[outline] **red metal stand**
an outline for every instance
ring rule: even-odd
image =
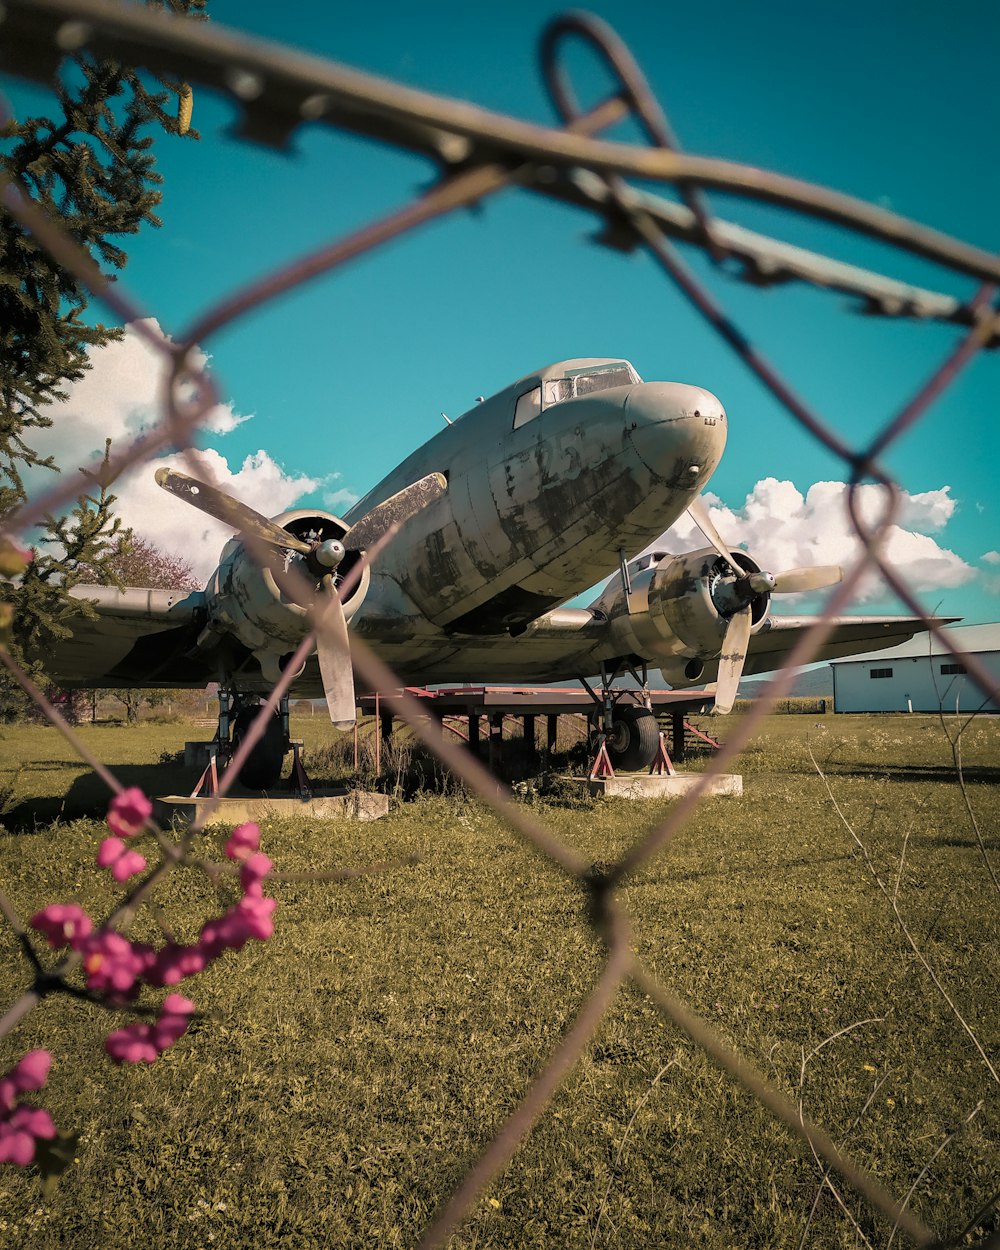
[[[666,749],[664,735],[660,731],[657,751],[649,770],[650,775],[665,775],[675,776],[676,773]]]
[[[296,791],[303,798],[312,798],[312,784],[305,771],[300,754],[303,744],[302,740],[291,740],[290,745],[293,751],[293,763],[291,772],[285,787],[290,791]]]
[[[615,774],[606,748],[606,744],[602,737],[589,780],[604,778],[613,778]]]
[[[209,762],[192,791],[189,797],[194,798],[204,797],[211,798],[215,797],[218,791],[219,780],[218,776],[217,755],[213,751],[210,755]]]
[[[696,736],[716,749],[721,749],[721,744],[706,734],[702,732],[685,720],[684,722],[684,728]]]

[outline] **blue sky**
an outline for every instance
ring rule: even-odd
[[[712,484],[744,541],[756,535],[743,501],[767,478],[792,481],[803,496],[815,482],[844,479],[844,468],[793,423],[643,255],[623,256],[592,245],[592,219],[521,192],[505,192],[481,208],[440,222],[251,315],[204,346],[234,412],[254,416],[213,442],[232,467],[264,448],[290,477],[315,480],[311,501],[361,495],[406,453],[438,430],[441,410],[454,416],[538,365],[569,356],[626,356],[645,378],[697,382],[719,394],[730,416],[730,445]],[[995,87],[1000,8],[989,2],[717,3],[698,7],[623,1],[591,6],[629,43],[688,151],[765,166],[850,192],[989,249],[1000,248],[996,217],[1000,181],[993,142],[1000,116]],[[199,89],[193,118],[202,142],[157,141],[156,154],[164,180],[163,227],[130,242],[125,284],[169,334],[178,334],[216,299],[261,273],[404,203],[432,173],[422,161],[317,128],[302,131],[290,158],[227,137],[233,106]],[[537,69],[536,38],[555,4],[381,3],[375,6],[211,0],[213,20],[413,85],[542,123],[554,120]],[[949,327],[887,322],[850,315],[843,298],[795,287],[759,292],[722,277],[690,251],[688,256],[745,331],[802,395],[846,437],[860,443],[889,418],[957,339]],[[924,590],[925,603],[973,621],[997,620],[1000,566],[981,557],[1000,548],[995,473],[1000,360],[996,352],[978,359],[886,460],[908,493],[927,498],[915,523],[973,570],[960,585]],[[725,218],[939,289],[968,294],[973,284],[834,230],[726,197],[713,195],[712,207]],[[17,85],[10,94],[19,110],[36,104],[41,94]],[[577,56],[581,84],[597,85],[584,56]]]

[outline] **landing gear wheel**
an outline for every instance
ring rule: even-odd
[[[611,727],[606,736],[606,746],[613,768],[617,771],[637,771],[653,764],[659,742],[659,731],[655,715],[645,708],[633,706],[615,707]]]
[[[275,712],[266,725],[263,734],[254,746],[238,775],[240,783],[248,789],[257,790],[268,790],[274,788],[280,779],[284,757],[288,747],[283,731],[281,715]],[[259,712],[259,708],[248,707],[240,710],[234,719],[233,746],[236,750]]]

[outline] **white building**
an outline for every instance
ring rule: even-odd
[[[925,633],[897,646],[832,662],[835,708],[838,713],[861,712],[955,712],[1000,712],[1000,702],[985,695],[966,673],[964,666],[935,638]],[[959,647],[974,655],[1000,687],[1000,623],[950,627],[948,632]]]

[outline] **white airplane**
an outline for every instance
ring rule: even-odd
[[[726,413],[716,396],[695,385],[642,381],[626,360],[565,360],[526,376],[455,420],[409,456],[343,517],[305,508],[268,519],[213,487],[164,468],[156,474],[159,485],[237,529],[203,592],[79,586],[72,593],[94,604],[96,618],[77,617],[72,637],[56,644],[47,664],[51,677],[68,686],[202,687],[214,680],[237,700],[236,735],[250,722],[259,695],[270,691],[311,626],[306,599],[334,590],[392,522],[403,523],[396,537],[343,599],[327,594],[335,624],[301,668],[292,685],[296,697],[326,696],[333,722],[349,726],[356,715],[348,631],[366,640],[404,685],[600,679],[612,761],[656,750],[645,708],[612,705],[610,683],[622,672],[658,668],[675,688],[716,682],[715,711],[731,711],[741,675],[778,668],[812,618],[771,616],[771,596],[829,587],[843,576],[836,566],[769,572],[720,537],[698,497],[722,456],[727,434]],[[839,617],[817,660],[898,644],[926,627],[920,618]],[[688,509],[709,543],[685,555],[659,552],[628,563],[627,553],[643,550]],[[276,780],[288,740],[270,736],[266,766],[249,774]],[[611,580],[589,608],[560,606],[610,575]],[[302,574],[311,590],[306,598],[289,585],[291,572]]]

